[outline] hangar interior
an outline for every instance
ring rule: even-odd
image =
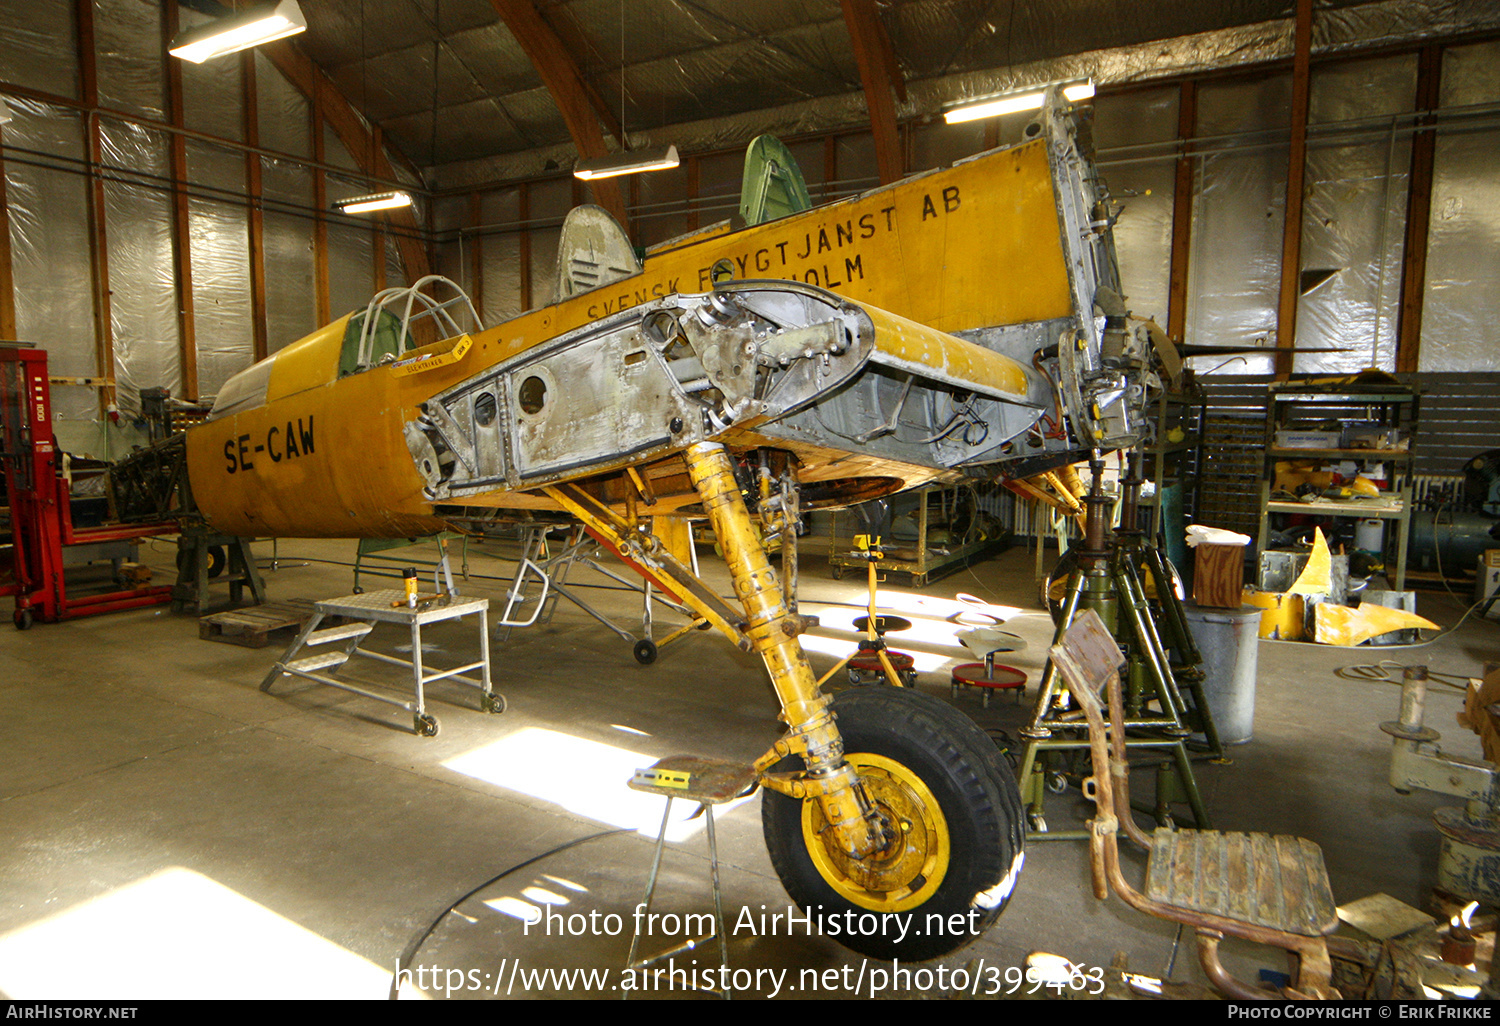
[[[1403,496],[1373,523],[1341,506],[1329,535],[1346,577],[1373,578],[1433,625],[1390,646],[1231,637],[1254,694],[1252,736],[1173,773],[1159,757],[1133,760],[1132,783],[1185,818],[1182,789],[1195,784],[1214,828],[1303,837],[1320,846],[1337,903],[1383,894],[1438,917],[1430,948],[1446,937],[1454,872],[1479,889],[1477,972],[1387,958],[1387,996],[1472,995],[1489,968],[1499,844],[1481,787],[1460,843],[1433,822],[1493,769],[1484,739],[1452,720],[1498,651],[1486,598],[1500,475],[1495,409],[1500,203],[1492,157],[1500,130],[1500,4],[1406,0],[1226,0],[1190,5],[1018,0],[379,0],[299,6],[305,33],[198,64],[169,55],[174,39],[242,12],[210,0],[6,0],[0,17],[0,353],[43,353],[57,480],[87,477],[200,420],[240,374],[394,288],[442,274],[473,300],[476,339],[571,295],[563,219],[582,203],[604,208],[646,262],[741,214],[749,142],[765,133],[785,141],[814,210],[1033,140],[1034,110],[949,124],[947,110],[1062,83],[1092,82],[1077,138],[1092,153],[1127,307],[1176,344],[1189,371],[1137,410],[1151,535],[1187,573],[1194,554],[1166,535],[1185,519],[1248,536],[1236,573],[1264,590],[1262,555],[1301,525],[1276,496],[1284,472],[1312,478],[1348,458],[1347,435],[1310,449],[1316,469],[1274,468],[1278,431],[1374,426],[1403,444],[1355,461],[1371,490]],[[530,628],[496,625],[532,536],[490,530],[446,541],[460,594],[490,600],[489,637],[469,619],[428,626],[417,657],[443,666],[486,662],[504,711],[449,679],[428,689],[435,737],[369,699],[284,677],[261,690],[290,634],[257,648],[230,644],[193,618],[230,602],[224,579],[201,577],[187,602],[179,591],[198,552],[166,531],[131,529],[87,549],[77,497],[63,538],[70,592],[0,641],[8,755],[0,774],[0,837],[11,899],[0,911],[0,992],[11,998],[385,997],[397,968],[414,973],[403,997],[616,997],[627,978],[654,996],[686,996],[670,975],[626,974],[632,919],[651,875],[662,802],[625,786],[638,766],[681,753],[751,764],[781,733],[762,660],[697,630],[641,652],[687,622],[658,604],[653,634],[630,568],[606,555],[567,578],[576,595]],[[720,807],[716,825],[733,997],[987,997],[1026,995],[1029,954],[1062,955],[1075,969],[1042,997],[1114,993],[1146,996],[1122,968],[1189,996],[1213,995],[1192,930],[1092,894],[1082,781],[1091,771],[1075,759],[1028,793],[1026,859],[1002,916],[972,944],[923,962],[866,955],[807,929],[765,849],[759,796]],[[988,476],[949,472],[897,507],[887,546],[942,554],[932,572],[880,569],[879,610],[913,623],[890,643],[910,655],[916,690],[961,712],[1020,768],[1055,627],[1039,592],[1064,546],[1090,552],[1081,524]],[[438,591],[436,542],[374,554],[340,537],[266,537],[204,540],[240,592],[309,605],[355,591],[354,573],[416,565]],[[811,670],[834,690],[877,693],[886,683],[844,687],[868,597],[852,513],[805,512],[796,593]],[[1392,750],[1432,743],[1380,729],[1402,720],[1402,667],[1430,668],[1426,714],[1455,770],[1394,790]],[[682,917],[714,907],[702,818],[673,825],[662,865],[657,907]],[[1003,659],[1028,680],[1022,697],[949,685],[976,621],[1021,639]],[[1033,288],[1026,262],[987,264],[976,246],[973,266],[908,267],[913,292],[951,278],[999,295]],[[1298,983],[1279,950],[1229,938],[1220,952],[1231,973],[1272,990]],[[584,182],[574,166],[670,146],[681,159],[670,169]],[[19,566],[25,453],[7,435],[8,555]],[[86,616],[122,571],[159,586],[147,604]],[[687,542],[712,592],[737,591],[711,531]],[[412,204],[370,217],[335,206],[351,197],[401,191]],[[833,261],[797,280],[854,295],[849,262]],[[365,437],[325,434],[322,453],[359,468]],[[702,944],[671,956],[683,971],[719,966],[718,950]],[[411,660],[414,644],[380,627],[369,651]],[[1277,420],[1277,410],[1330,393],[1343,403]],[[928,512],[951,529],[962,495],[967,527],[934,542]],[[1123,847],[1124,876],[1140,881],[1146,859]],[[409,671],[378,669],[387,691],[410,685]],[[537,972],[606,969],[602,982]],[[683,940],[663,918],[648,944]],[[995,543],[958,559],[976,530]],[[708,272],[672,291],[711,292]],[[0,594],[25,593],[13,568]],[[1110,455],[1111,489],[1129,469]]]

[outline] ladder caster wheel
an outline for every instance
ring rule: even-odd
[[[859,671],[849,670],[848,673],[848,679],[851,686],[859,686],[862,682],[862,677]]]
[[[1041,814],[1031,812],[1028,816],[1030,826],[1033,833],[1044,834],[1048,832],[1048,828],[1045,819]]]
[[[14,622],[17,629],[23,631],[28,630],[33,626],[34,620],[34,616],[30,609],[24,609],[16,612],[14,618]]]
[[[355,585],[351,592],[356,595],[363,594],[365,590],[363,587]]]
[[[1054,794],[1062,794],[1066,792],[1068,785],[1067,777],[1062,773],[1059,772],[1048,775],[1046,787]]]
[[[845,572],[844,568],[841,566],[833,566],[830,571],[833,579],[837,581],[843,579]]]
[[[437,719],[428,713],[414,718],[414,727],[419,734],[424,737],[436,737],[439,732],[439,725]]]
[[[915,670],[911,670],[898,674],[906,688],[915,688],[917,685],[917,674]]]
[[[643,639],[636,642],[633,651],[634,657],[640,665],[649,665],[657,661],[658,649],[654,642],[648,639]]]
[[[504,696],[498,693],[493,693],[482,698],[483,711],[494,714],[504,713],[506,707],[506,700]]]

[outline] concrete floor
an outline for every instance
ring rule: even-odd
[[[682,752],[751,761],[777,736],[776,708],[761,666],[714,635],[694,632],[643,668],[622,640],[564,602],[550,625],[516,631],[494,650],[494,675],[510,706],[499,716],[479,712],[476,692],[452,683],[432,685],[428,700],[442,727],[436,739],[414,736],[403,710],[287,677],[268,695],[257,686],[285,642],[258,650],[199,639],[196,623],[161,607],[0,633],[3,762],[0,766],[0,992],[12,998],[385,997],[396,960],[407,954],[417,992],[458,997],[618,996],[633,909],[645,888],[662,803],[624,788],[631,765]],[[1324,847],[1335,896],[1342,903],[1379,891],[1420,906],[1434,881],[1437,840],[1429,813],[1454,801],[1430,794],[1396,795],[1386,783],[1389,743],[1376,724],[1395,717],[1399,691],[1389,684],[1338,679],[1335,668],[1387,658],[1469,676],[1497,654],[1495,624],[1472,620],[1423,648],[1343,650],[1260,642],[1254,741],[1234,749],[1232,765],[1199,765],[1198,778],[1218,827],[1305,835]],[[1027,952],[1051,950],[1085,967],[1105,967],[1122,951],[1135,972],[1166,975],[1176,928],[1091,895],[1081,842],[1033,843],[1013,902],[992,931],[957,955],[906,976],[803,930],[766,937],[740,917],[789,911],[764,849],[757,799],[720,813],[718,834],[738,993],[806,997],[947,995],[960,967],[979,996],[1012,991]],[[1006,625],[1031,643],[1015,663],[1036,678],[1051,628],[1034,603],[1033,555],[1017,549],[920,589],[883,587],[882,605],[918,621],[906,650],[917,653],[923,691],[948,699],[947,667],[968,657],[951,642],[957,591],[1018,610]],[[329,598],[350,592],[353,542],[287,542],[266,577],[272,600]],[[820,543],[806,544],[801,599],[825,624],[808,643],[820,673],[848,646],[863,583],[830,579]],[[657,910],[684,914],[712,909],[702,830],[669,843]],[[449,666],[478,658],[474,621],[429,627],[425,659]],[[512,546],[492,541],[471,550],[469,594],[500,598]],[[1478,755],[1477,740],[1454,724],[1460,693],[1434,687],[1428,718],[1457,754]],[[956,703],[983,726],[1015,731],[1027,709],[966,694]],[[1257,967],[1285,968],[1278,952],[1226,944],[1230,965],[1252,977]],[[1075,791],[1048,800],[1047,819],[1054,830],[1080,824],[1088,811]],[[639,599],[590,588],[588,598],[638,629]],[[1463,607],[1443,594],[1422,594],[1419,608],[1446,627]],[[1176,954],[1172,979],[1202,984],[1189,938]],[[368,681],[404,682],[399,669],[363,660],[350,671]],[[605,970],[602,984],[534,977],[547,969]],[[370,647],[399,654],[407,639],[398,627],[378,627]],[[162,543],[141,557],[165,578],[175,550]],[[703,969],[717,959],[704,948],[676,956],[676,968]],[[559,917],[529,930],[518,915],[529,904]],[[657,638],[681,621],[658,613]],[[438,926],[413,954],[409,949],[436,918]],[[1127,853],[1127,873],[1143,870],[1143,860]],[[451,915],[441,912],[476,887]]]

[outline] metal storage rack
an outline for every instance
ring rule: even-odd
[[[1268,395],[1257,554],[1266,550],[1270,515],[1295,514],[1336,518],[1376,518],[1393,523],[1396,533],[1396,568],[1392,583],[1395,590],[1404,591],[1412,497],[1412,477],[1420,392],[1406,385],[1355,384],[1338,387],[1325,383],[1293,382],[1270,385]],[[1288,460],[1343,461],[1384,464],[1389,489],[1377,500],[1321,501],[1314,503],[1271,499],[1276,462]],[[1335,447],[1317,448],[1277,447],[1277,430],[1284,430],[1297,421],[1324,421],[1374,431],[1398,431],[1406,436],[1405,450]]]
[[[914,543],[893,538],[883,540],[886,556],[878,565],[881,572],[910,573],[912,586],[920,587],[941,574],[968,566],[982,559],[1003,543],[1005,537],[987,537],[979,530],[977,501],[974,506],[974,520],[967,535],[956,544],[940,545],[934,543],[932,525],[957,507],[961,487],[929,485],[908,493],[916,496],[916,538]],[[832,576],[841,580],[846,569],[853,567],[864,573],[868,561],[853,555],[854,536],[861,531],[858,518],[851,510],[839,510],[834,513],[830,541],[829,560]]]

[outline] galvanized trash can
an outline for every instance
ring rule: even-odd
[[[1252,739],[1258,656],[1258,637],[1262,609],[1244,604],[1238,610],[1204,608],[1186,603],[1185,617],[1197,646],[1204,658],[1204,692],[1221,742],[1226,745],[1246,743]]]

